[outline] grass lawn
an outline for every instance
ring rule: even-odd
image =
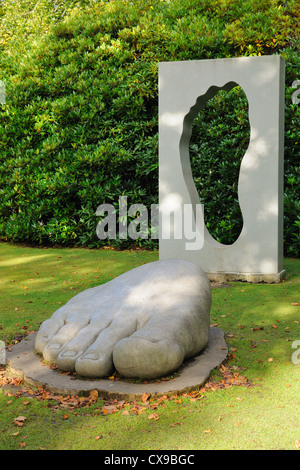
[[[149,397],[140,403],[106,402],[95,397],[78,398],[54,397],[40,390],[34,390],[24,386],[22,390],[12,383],[8,392],[0,374],[0,450],[36,450],[40,449],[59,450],[101,449],[106,450],[130,450],[273,449],[300,450],[300,364],[300,328],[299,308],[300,300],[300,260],[285,259],[286,282],[271,285],[261,284],[231,283],[227,286],[213,289],[213,303],[211,313],[211,323],[223,329],[230,352],[228,360],[219,370],[213,371],[209,380],[198,392],[170,398],[153,399]],[[1,296],[0,319],[0,339],[8,346],[34,330],[60,306],[80,291],[107,281],[132,268],[158,259],[158,252],[74,249],[34,248],[0,243],[0,284]],[[14,419],[21,416],[22,420],[17,423]],[[299,341],[297,348],[294,341]]]

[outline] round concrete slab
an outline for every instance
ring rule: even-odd
[[[227,357],[228,351],[224,338],[224,333],[220,328],[210,327],[210,340],[203,352],[183,365],[177,372],[174,379],[144,383],[133,383],[125,380],[91,379],[76,378],[71,375],[64,375],[56,370],[50,369],[34,351],[36,333],[31,334],[19,343],[13,346],[7,353],[7,362],[9,373],[15,376],[22,377],[25,383],[31,386],[41,386],[46,390],[54,394],[69,395],[77,395],[83,393],[87,393],[92,390],[97,390],[100,397],[104,398],[132,400],[139,400],[145,392],[153,396],[170,395],[195,390],[205,382],[213,369],[222,364]]]

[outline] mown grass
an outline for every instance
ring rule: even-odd
[[[252,386],[233,385],[225,388],[222,371],[212,371],[209,387],[203,389],[196,398],[186,395],[161,400],[155,410],[149,405],[136,408],[130,403],[110,414],[103,414],[103,401],[99,399],[87,407],[75,408],[60,406],[51,399],[40,400],[33,396],[16,396],[13,386],[9,393],[4,388],[0,389],[0,450],[72,449],[133,450],[265,449],[282,449],[291,450],[299,448],[300,434],[299,364],[292,363],[292,354],[297,351],[291,346],[300,339],[299,298],[300,282],[300,260],[285,259],[286,282],[271,285],[261,284],[232,283],[225,287],[213,289],[213,302],[210,322],[223,329],[231,353],[225,367],[246,377]],[[118,275],[141,264],[158,259],[158,252],[101,250],[46,248],[34,248],[1,243],[0,248],[1,285],[0,339],[10,344],[34,330],[62,304],[81,290],[105,282]],[[21,428],[13,420],[20,415],[27,418]],[[149,419],[154,412],[156,419]]]

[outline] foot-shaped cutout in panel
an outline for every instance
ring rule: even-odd
[[[229,91],[219,90],[217,94],[206,103],[193,120],[192,131],[189,147],[190,160],[193,179],[201,202],[204,206],[204,222],[211,236],[220,243],[227,245],[234,243],[238,238],[241,232],[243,224],[243,219],[238,199],[238,183],[240,167],[243,157],[249,145],[250,133],[250,128],[248,116],[248,103],[247,98],[241,87],[235,87]]]

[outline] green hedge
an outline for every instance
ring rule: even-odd
[[[185,0],[99,1],[57,2],[55,6],[50,0],[15,2],[5,0],[0,7],[0,20],[2,27],[0,34],[0,79],[6,83],[7,103],[0,106],[0,235],[1,239],[42,244],[78,244],[93,247],[104,245],[96,236],[97,218],[94,213],[100,204],[113,203],[118,211],[118,196],[127,195],[129,204],[142,203],[149,207],[158,201],[158,98],[157,81],[159,61],[201,59],[263,54],[281,54],[286,61],[285,184],[285,253],[290,256],[299,256],[299,165],[299,123],[300,105],[292,105],[291,98],[293,81],[300,78],[298,1]],[[231,93],[219,94],[207,104],[202,118],[196,121],[190,147],[193,175],[201,197],[205,203],[206,223],[215,238],[224,243],[231,243],[240,233],[241,219],[236,194],[236,176],[249,135],[246,98],[238,88]],[[115,247],[127,247],[131,240],[110,240]],[[139,240],[134,242],[147,247],[156,246],[156,240]],[[208,125],[210,129],[210,139],[197,138]],[[16,14],[19,18],[18,26],[13,30],[12,21]],[[230,210],[223,203],[226,198],[231,200]],[[199,173],[199,158],[206,171]],[[212,188],[209,195],[204,194],[207,187]],[[223,158],[215,158],[219,151]],[[223,112],[225,102],[228,112]]]

